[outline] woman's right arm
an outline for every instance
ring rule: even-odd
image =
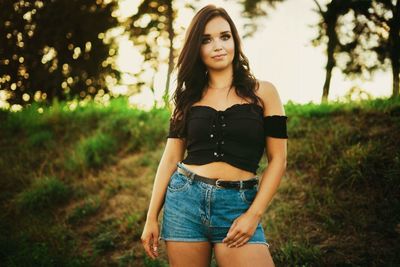
[[[146,221],[141,238],[142,243],[148,256],[154,259],[159,255],[157,251],[159,234],[158,217],[160,211],[164,203],[168,183],[171,176],[177,167],[176,164],[183,159],[186,147],[186,139],[172,138],[167,138],[166,146],[157,169],[153,185],[152,193],[149,206],[147,213]]]
[[[164,151],[157,169],[153,186],[151,198],[147,214],[147,220],[153,220],[157,221],[159,213],[163,205],[167,186],[169,182],[170,177],[177,168],[176,164],[183,159],[185,151],[186,146],[185,139],[173,138],[168,138],[166,144]]]

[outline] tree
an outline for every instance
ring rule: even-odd
[[[338,51],[341,55],[342,62],[338,64],[344,74],[351,76],[360,75],[363,77],[370,77],[377,70],[385,70],[391,67],[393,78],[392,97],[397,97],[399,93],[399,60],[400,52],[400,34],[399,30],[400,26],[400,0],[395,4],[391,1],[363,1],[368,2],[363,5],[354,6],[338,23],[338,31],[342,33]]]
[[[150,84],[150,89],[154,92],[154,76],[159,70],[161,63],[168,64],[167,80],[163,97],[165,106],[168,106],[168,97],[170,78],[174,65],[174,60],[176,57],[176,52],[173,46],[176,33],[173,24],[176,18],[177,14],[173,7],[173,1],[169,0],[159,1],[145,0],[139,5],[137,13],[130,17],[124,22],[124,26],[135,46],[139,48],[140,52],[144,59],[139,73],[135,74],[136,81],[139,81],[138,91]],[[150,70],[153,72],[153,79],[150,83],[142,79],[143,73]],[[168,49],[168,58],[162,58],[160,52],[164,48]]]
[[[269,16],[267,10],[270,8],[275,8],[277,3],[283,2],[285,0],[238,0],[238,3],[243,6],[243,10],[242,15],[247,21],[244,25],[244,31],[243,38],[247,38],[252,36],[256,32],[258,27],[257,18]]]
[[[110,1],[106,4],[103,0],[79,0],[24,1],[1,0],[0,19],[0,73],[0,90],[5,92],[9,96],[8,103],[26,105],[36,100],[50,103],[55,98],[62,100],[73,98],[90,98],[99,93],[108,93],[107,81],[119,79],[119,73],[115,68],[112,56],[115,52],[116,48],[112,39],[107,40],[106,32],[119,24],[112,12],[118,7],[116,1]]]
[[[336,55],[341,51],[340,48],[346,47],[342,45],[340,40],[343,34],[347,34],[348,29],[341,34],[338,30],[338,23],[339,19],[351,11],[355,12],[356,14],[361,13],[365,13],[369,6],[369,0],[333,0],[327,4],[325,10],[320,5],[317,0],[313,0],[318,8],[316,11],[320,14],[321,19],[318,24],[319,28],[319,35],[312,41],[314,45],[320,45],[324,39],[326,40],[327,46],[327,56],[326,73],[321,102],[327,102],[328,98],[333,68],[337,65],[336,60]],[[350,54],[354,49],[354,45],[347,45],[346,49]],[[362,31],[356,33],[357,37],[360,37]]]
[[[322,96],[322,100],[323,102],[327,101],[332,73],[332,71],[336,63],[334,55],[335,51],[339,43],[336,28],[338,17],[348,11],[348,4],[351,0],[333,0],[323,8],[317,0],[313,0],[317,8],[315,11],[319,13],[321,19],[318,24],[319,34],[312,42],[315,46],[320,45],[325,41],[327,45],[326,52],[327,56],[326,73]],[[253,18],[267,14],[265,10],[261,10],[268,7],[265,5],[261,5],[267,3],[271,6],[275,6],[276,2],[283,2],[279,0],[242,0],[240,1],[244,6],[244,12],[248,17]],[[257,29],[257,25],[255,24],[252,29],[252,33]]]
[[[392,67],[393,81],[393,97],[399,96],[399,73],[400,63],[399,59],[400,49],[400,1],[396,0],[332,0],[323,7],[317,0],[313,0],[316,7],[315,11],[319,14],[321,19],[318,24],[319,34],[312,42],[316,46],[326,43],[326,55],[327,57],[325,81],[323,87],[323,91],[321,101],[325,102],[328,98],[333,68],[339,64],[339,68],[347,75],[353,76],[362,74],[365,77],[372,72],[386,67],[389,61]],[[265,10],[267,3],[272,6],[281,0],[243,0],[238,1],[244,5],[244,11],[247,17],[254,18],[268,14]],[[353,17],[353,21],[349,22],[345,20],[349,15]],[[255,23],[252,28],[252,33],[258,28]],[[345,59],[338,63],[336,58]]]

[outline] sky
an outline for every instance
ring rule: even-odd
[[[325,45],[318,47],[313,47],[310,42],[317,34],[318,14],[313,11],[315,7],[314,1],[308,0],[298,0],[294,1],[287,1],[276,5],[276,9],[270,9],[268,16],[258,20],[260,26],[256,33],[250,38],[242,39],[244,54],[248,57],[251,70],[257,79],[268,81],[274,84],[280,95],[282,102],[285,103],[290,100],[297,103],[320,103],[325,75],[326,58],[324,49]],[[391,73],[378,73],[374,75],[372,81],[363,81],[358,79],[351,82],[334,67],[330,91],[329,100],[335,100],[342,97],[353,86],[359,86],[375,97],[391,95]],[[129,40],[125,39],[120,42],[120,52],[118,62],[119,66],[126,71],[133,71],[138,65],[139,55]],[[210,3],[224,7],[235,23],[240,35],[244,34],[243,26],[245,22],[241,15],[241,7],[233,1],[216,0],[210,1],[200,0],[196,6],[201,7]],[[155,88],[157,101],[161,103],[161,98],[166,80],[167,66],[163,66],[156,75]],[[131,102],[145,108],[151,105],[154,99],[150,90],[146,90],[130,98]],[[186,28],[194,14],[179,7],[178,22],[181,27]],[[125,16],[132,12],[135,12],[134,1],[121,0]],[[170,91],[174,90],[176,83],[173,76]],[[118,90],[124,91],[122,86]]]

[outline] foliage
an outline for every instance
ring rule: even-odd
[[[70,99],[77,97],[81,98],[92,97],[98,93],[103,94],[108,92],[106,77],[119,78],[119,72],[115,70],[114,61],[110,56],[116,53],[115,43],[112,38],[106,39],[106,31],[119,25],[117,19],[112,15],[117,6],[117,1],[108,1],[107,5],[103,0],[86,0],[24,1],[3,0],[1,4],[0,15],[0,43],[0,62],[2,62],[0,70],[0,90],[4,90],[9,96],[8,103],[24,105],[37,101],[43,101],[49,103],[56,97],[60,100]]]

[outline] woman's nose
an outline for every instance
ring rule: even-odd
[[[222,49],[222,45],[221,41],[218,40],[214,42],[214,50],[217,51],[221,50]]]

